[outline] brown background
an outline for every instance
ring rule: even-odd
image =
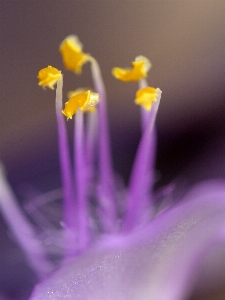
[[[130,152],[129,147],[137,144],[139,129],[139,111],[133,104],[134,94],[137,88],[136,84],[126,84],[116,81],[111,75],[111,68],[115,66],[129,66],[130,62],[136,55],[143,54],[151,59],[153,67],[149,74],[149,85],[162,88],[163,94],[157,122],[160,136],[159,148],[164,150],[187,132],[197,132],[207,128],[209,137],[221,129],[221,125],[224,118],[224,85],[225,61],[224,57],[225,41],[224,35],[225,23],[225,1],[153,1],[133,0],[117,1],[105,0],[29,1],[2,0],[0,13],[1,43],[0,72],[1,76],[0,97],[0,157],[6,165],[10,176],[17,170],[20,174],[20,180],[27,178],[29,171],[25,166],[33,165],[32,174],[40,173],[42,168],[46,169],[55,162],[57,145],[54,110],[54,93],[50,91],[43,92],[37,85],[36,75],[39,69],[51,64],[63,70],[58,45],[68,34],[77,33],[84,45],[84,50],[97,58],[102,68],[108,94],[109,109],[115,161],[119,155],[123,156],[119,143],[123,135],[128,148],[124,160]],[[69,73],[65,75],[65,90],[83,86],[92,86],[88,64],[81,77],[76,77]],[[216,125],[221,119],[221,124]]]

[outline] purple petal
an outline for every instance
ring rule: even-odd
[[[57,271],[50,277],[36,287],[30,300],[61,299],[67,299],[126,300],[149,300],[177,300],[186,299],[196,280],[199,269],[207,254],[220,243],[224,243],[225,223],[225,182],[210,181],[199,185],[194,188],[182,199],[180,203],[157,216],[150,222],[148,226],[126,236],[115,236],[107,237],[89,251],[77,258],[70,261]]]

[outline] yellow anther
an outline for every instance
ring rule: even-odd
[[[49,66],[47,67],[42,69],[38,72],[38,76],[36,77],[40,80],[39,81],[38,85],[44,87],[49,87],[50,89],[54,89],[54,86],[60,78],[62,78],[61,70],[60,72],[58,69],[51,66]]]
[[[92,92],[89,90],[85,93],[87,94],[87,98],[85,102],[81,105],[80,109],[85,112],[91,112],[95,111],[95,107],[99,101],[99,94],[97,93]]]
[[[99,94],[97,93],[92,92],[89,90],[83,93],[78,93],[74,95],[70,98],[68,102],[65,103],[65,108],[62,112],[68,119],[72,119],[72,116],[76,113],[78,112],[78,108],[84,112],[91,111],[93,111],[93,109],[95,106],[99,101]]]
[[[138,56],[131,64],[132,64],[132,69],[127,69],[119,68],[117,67],[112,69],[112,74],[115,78],[125,82],[135,81],[139,81],[141,79],[147,77],[147,73],[151,67],[151,63],[150,62],[146,57],[142,56]]]
[[[152,103],[157,101],[161,94],[161,90],[157,88],[158,89],[156,89],[152,87],[144,87],[146,88],[139,89],[136,93],[135,104],[140,105],[146,109],[148,111],[150,111],[152,106]]]
[[[80,74],[81,73],[83,64],[84,64],[89,61],[91,57],[89,54],[85,54],[82,50],[83,46],[76,35],[70,35],[64,39],[60,45],[59,50],[62,56],[63,61],[65,68],[76,73],[76,74]]]
[[[67,98],[69,99],[73,97],[75,95],[81,93],[85,93],[87,91],[87,87],[86,89],[84,88],[77,88],[77,89],[70,91],[67,93]]]

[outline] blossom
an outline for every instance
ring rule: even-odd
[[[193,187],[179,199],[175,198],[171,205],[164,196],[159,203],[154,190],[154,172],[156,133],[155,123],[162,93],[160,89],[149,86],[146,79],[150,64],[147,58],[140,56],[132,64],[132,70],[113,69],[113,76],[123,81],[139,81],[135,101],[139,106],[141,114],[141,137],[127,187],[118,187],[117,177],[113,169],[110,147],[105,88],[99,65],[95,58],[82,52],[82,46],[77,37],[71,36],[65,39],[60,46],[65,68],[77,73],[81,72],[83,63],[89,62],[93,79],[94,91],[81,89],[69,94],[69,100],[63,104],[63,76],[57,69],[49,66],[39,72],[39,85],[52,88],[57,83],[55,103],[62,184],[62,220],[57,220],[62,226],[53,232],[60,241],[61,247],[56,262],[51,258],[52,252],[36,234],[36,229],[18,205],[16,198],[5,177],[4,170],[0,167],[0,208],[6,221],[26,255],[29,263],[40,278],[40,282],[33,291],[30,300],[62,299],[131,300],[141,299],[180,300],[185,299],[192,289],[201,264],[206,256],[215,246],[224,245],[225,213],[225,181],[209,181]],[[74,115],[73,158],[71,157],[66,124],[66,118],[71,120]],[[88,113],[92,107],[96,107],[96,113]],[[45,199],[51,196],[47,194],[40,196]],[[166,194],[166,186],[162,191],[162,195]],[[46,236],[49,228],[42,231]],[[57,76],[53,79],[49,73]],[[216,276],[216,272],[212,272],[212,276]]]

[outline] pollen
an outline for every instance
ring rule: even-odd
[[[82,66],[87,62],[90,60],[91,56],[89,54],[85,54],[82,50],[83,46],[76,35],[70,35],[64,39],[60,45],[59,50],[62,56],[63,62],[66,69],[75,72],[76,74],[80,74],[82,70]]]
[[[99,94],[97,93],[92,92],[89,90],[83,93],[78,93],[72,96],[65,104],[65,108],[62,112],[68,119],[72,119],[72,117],[75,113],[79,113],[78,112],[79,107],[81,111],[86,112],[90,112],[95,110],[95,107],[99,101]]]
[[[142,56],[139,56],[134,59],[136,60],[131,63],[132,67],[131,69],[125,69],[116,67],[112,69],[112,75],[117,79],[125,82],[138,81],[142,79],[147,77],[147,74],[151,67],[151,63],[150,62],[146,57]]]
[[[149,111],[151,110],[152,104],[153,102],[157,102],[159,96],[159,92],[161,95],[161,91],[152,87],[144,87],[146,88],[139,89],[136,93],[135,104],[140,105],[146,110]]]
[[[61,70],[60,72],[58,69],[51,66],[49,66],[47,67],[42,69],[38,72],[38,76],[36,77],[40,80],[39,81],[38,85],[43,87],[47,87],[51,89],[54,89],[54,86],[60,78],[62,78]]]

